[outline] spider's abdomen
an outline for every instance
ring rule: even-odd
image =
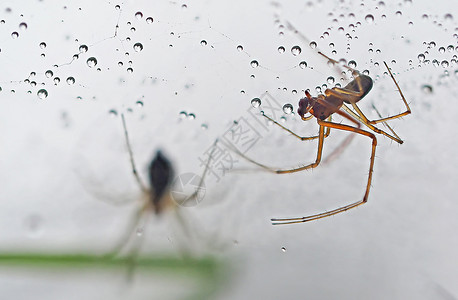
[[[359,101],[363,98],[369,93],[373,86],[373,82],[372,78],[366,75],[360,75],[347,84],[344,88],[344,89],[353,91],[359,93],[357,92],[362,92],[361,96],[353,99],[355,103]],[[344,103],[351,103],[347,100],[343,100],[346,102]]]
[[[151,195],[152,203],[157,213],[159,213],[161,205],[160,201],[164,199],[164,194],[169,190],[174,174],[173,168],[171,162],[163,155],[161,151],[157,151],[156,155],[152,161],[149,168],[149,180],[151,188]]]

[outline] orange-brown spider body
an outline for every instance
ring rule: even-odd
[[[298,113],[303,119],[306,112],[309,112],[318,119],[323,120],[327,119],[330,116],[335,113],[342,107],[343,103],[351,104],[352,103],[356,103],[369,93],[373,86],[373,81],[368,75],[358,75],[355,79],[350,82],[342,89],[334,88],[325,90],[325,94],[320,94],[316,97],[312,97],[310,93],[306,90],[306,97],[299,101]],[[339,92],[341,90],[353,92],[351,94]]]

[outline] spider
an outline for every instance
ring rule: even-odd
[[[307,89],[305,92],[305,97],[299,100],[297,113],[303,121],[307,121],[313,118],[315,118],[319,127],[319,132],[317,136],[305,137],[300,136],[282,125],[270,117],[261,112],[262,116],[302,141],[307,141],[318,139],[318,148],[315,162],[297,168],[285,169],[274,169],[258,162],[248,157],[236,149],[231,149],[242,157],[254,164],[268,171],[278,174],[284,174],[297,172],[309,169],[315,168],[320,164],[322,157],[322,152],[324,141],[328,136],[331,128],[351,132],[365,136],[372,140],[372,146],[367,183],[364,195],[362,199],[356,202],[325,212],[303,217],[289,218],[275,218],[271,219],[273,225],[302,223],[324,218],[340,213],[359,206],[367,202],[371,184],[377,143],[377,139],[374,133],[382,134],[400,144],[404,143],[390,126],[385,122],[411,114],[410,108],[405,98],[388,65],[384,61],[384,64],[398,91],[406,108],[406,111],[389,117],[382,117],[374,105],[373,107],[380,118],[375,120],[369,120],[356,103],[361,100],[369,93],[373,86],[373,80],[369,76],[362,74],[357,70],[345,65],[342,66],[351,71],[354,79],[343,88],[335,87],[325,90],[324,93],[313,97]],[[331,117],[334,114],[338,114],[355,125],[349,125],[332,122]],[[318,54],[322,56],[334,65],[339,63],[318,50]],[[391,134],[384,131],[374,125],[381,123],[390,130]],[[370,131],[361,129],[361,123],[371,130]],[[299,34],[292,25],[288,24],[289,28]],[[307,112],[311,115],[306,116]],[[306,38],[301,35],[304,40]]]
[[[208,160],[197,186],[192,194],[187,196],[178,198],[177,192],[173,196],[171,191],[175,172],[172,164],[165,154],[161,150],[157,150],[148,168],[148,179],[149,187],[143,183],[137,170],[127,128],[125,117],[123,113],[121,116],[125,141],[129,156],[132,173],[138,185],[142,192],[142,203],[137,209],[128,226],[126,231],[108,256],[115,256],[122,250],[132,236],[141,221],[151,214],[148,213],[153,211],[155,215],[160,215],[170,208],[174,208],[183,230],[187,229],[183,219],[178,213],[177,204],[185,204],[200,196],[205,177],[215,148],[211,152]],[[138,242],[131,252],[131,257],[135,257],[140,249],[140,245]],[[217,142],[216,140],[213,147],[215,147]]]

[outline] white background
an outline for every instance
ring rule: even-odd
[[[211,175],[206,180],[207,193],[200,205],[182,210],[195,237],[191,240],[170,229],[170,217],[152,218],[145,228],[144,253],[180,252],[184,248],[227,259],[235,266],[217,299],[369,299],[455,299],[458,295],[458,254],[456,183],[457,55],[457,16],[455,1],[317,1],[291,1],[277,6],[269,1],[123,1],[2,1],[0,7],[0,250],[5,251],[51,251],[104,253],[110,250],[135,208],[139,192],[130,172],[128,156],[124,144],[120,113],[125,113],[135,157],[144,178],[147,164],[158,147],[173,160],[177,174],[188,172],[202,173],[200,160],[216,138],[224,135],[235,120],[252,117],[251,101],[267,92],[281,104],[291,103],[295,110],[305,88],[317,95],[315,87],[324,84],[329,76],[342,77],[302,39],[282,26],[288,20],[323,52],[337,59],[355,60],[360,71],[367,70],[375,82],[373,89],[360,105],[374,119],[373,103],[383,115],[396,114],[404,110],[398,91],[383,66],[383,60],[391,67],[413,113],[390,123],[405,142],[402,146],[380,135],[378,142],[373,183],[368,203],[351,211],[319,221],[299,225],[271,226],[270,218],[308,215],[358,201],[365,191],[371,140],[358,136],[339,158],[314,170],[286,175],[232,171],[217,182]],[[159,291],[149,286],[154,282],[137,275],[135,286],[123,285],[124,293],[117,293],[122,277],[104,279],[101,294],[91,292],[91,282],[99,280],[97,273],[69,280],[0,272],[0,298],[28,299],[43,292],[47,299],[80,296],[69,292],[69,281],[87,298],[153,298]],[[295,167],[315,160],[316,142],[300,142],[272,125],[247,155],[274,167]],[[316,134],[317,127],[313,119],[305,124],[295,115],[278,114],[286,118],[284,125],[303,135]],[[325,143],[324,156],[332,152],[348,134],[333,131]],[[234,155],[239,169],[254,167]],[[57,85],[44,74],[48,70],[61,79]],[[85,62],[92,56],[99,62],[91,69]],[[303,50],[296,57],[290,50],[296,44]],[[89,49],[72,60],[83,44]],[[49,92],[45,99],[38,98],[40,88]],[[132,46],[139,41],[144,49],[137,53]],[[67,85],[66,78],[75,77],[75,84]],[[299,68],[300,61],[307,61],[307,69]],[[249,63],[255,59],[260,65],[254,69]],[[195,120],[179,113],[195,114]],[[145,19],[150,16],[155,20],[149,25]],[[426,62],[418,58],[424,53]]]

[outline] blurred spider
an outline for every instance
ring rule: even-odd
[[[189,195],[184,195],[180,192],[171,192],[175,172],[172,164],[169,159],[165,156],[161,150],[157,150],[155,155],[148,168],[148,179],[149,187],[145,185],[140,177],[136,166],[124,115],[125,114],[121,114],[125,140],[129,156],[132,172],[138,185],[142,192],[142,203],[136,211],[120,240],[109,254],[109,256],[115,256],[123,249],[136,230],[141,221],[153,212],[157,215],[162,215],[167,209],[174,209],[181,224],[182,229],[186,231],[187,229],[183,219],[179,214],[177,208],[177,204],[181,205],[191,202],[201,196],[202,188],[207,171],[215,148],[211,152],[203,173],[201,177],[195,176],[199,181],[195,187],[193,193]],[[141,245],[137,243],[131,252],[131,257],[136,257]]]
[[[377,143],[377,139],[374,133],[382,134],[400,144],[404,143],[390,126],[385,122],[411,114],[410,108],[405,98],[388,65],[384,61],[384,64],[398,91],[406,108],[406,111],[389,117],[382,117],[376,108],[373,106],[379,116],[379,119],[373,120],[369,120],[358,106],[357,103],[369,93],[373,86],[373,80],[369,76],[362,74],[357,70],[343,64],[343,67],[351,71],[354,79],[343,88],[335,87],[325,90],[324,93],[314,97],[306,89],[304,98],[300,99],[297,112],[301,117],[303,121],[307,121],[315,117],[320,128],[317,136],[307,137],[300,136],[271,118],[262,112],[263,117],[269,120],[284,130],[302,141],[307,141],[318,139],[318,148],[315,162],[309,164],[301,167],[288,169],[274,169],[258,162],[248,157],[236,149],[231,149],[242,157],[268,171],[278,174],[284,174],[297,172],[317,167],[321,162],[324,140],[329,134],[331,128],[355,133],[366,136],[372,140],[372,147],[366,189],[363,198],[356,202],[328,211],[321,213],[303,217],[291,218],[275,218],[271,219],[273,225],[300,223],[307,222],[331,216],[343,212],[361,205],[367,202],[371,184]],[[353,126],[349,125],[331,122],[331,116],[336,113],[354,124]],[[391,134],[379,129],[374,125],[378,123],[382,123],[390,130]],[[339,63],[319,51],[317,52],[335,66]],[[288,25],[289,29],[294,31],[294,33],[299,35],[303,40],[307,39],[289,24]],[[372,132],[361,129],[361,123],[372,131]],[[307,112],[311,115],[306,116]],[[353,108],[352,110],[347,104]]]

